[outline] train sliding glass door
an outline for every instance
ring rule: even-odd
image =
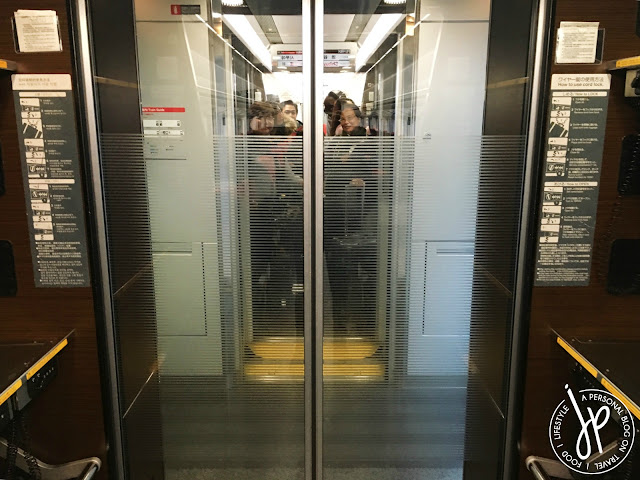
[[[75,4],[78,62],[86,113],[100,271],[104,306],[105,367],[109,373],[111,468],[119,479],[348,479],[493,480],[508,475],[514,428],[511,371],[516,367],[521,238],[529,205],[525,134],[529,126],[533,56],[529,49],[534,4],[514,8],[505,0],[278,0],[194,0],[188,5],[165,0],[78,0]]]

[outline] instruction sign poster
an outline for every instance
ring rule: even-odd
[[[17,74],[12,76],[12,82],[28,217],[35,282],[36,287],[89,287],[89,275],[82,191],[77,144],[76,126],[70,74],[43,75],[37,74]]]
[[[187,158],[187,146],[185,142],[185,132],[184,125],[186,108],[184,107],[142,107],[144,135],[144,155],[146,159],[176,159],[183,160]]]
[[[548,123],[547,145],[542,186],[540,224],[539,228],[535,282],[536,286],[587,286],[589,281],[606,122],[610,79],[609,74],[585,74],[575,75],[557,74],[552,76],[551,101]]]
[[[14,20],[15,30],[18,42],[18,50],[23,53],[30,52],[49,52],[62,51],[62,45],[60,40],[58,18],[56,12],[52,10],[19,10],[14,13]]]
[[[561,22],[560,27],[557,32],[556,53],[556,63],[560,64],[577,63],[595,63],[596,57],[599,22],[566,22]]]

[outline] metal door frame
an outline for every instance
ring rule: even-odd
[[[96,303],[96,313],[100,307],[102,313],[102,323],[97,322],[97,333],[103,337],[99,350],[102,355],[101,364],[102,385],[107,391],[102,394],[109,401],[104,401],[106,434],[109,447],[108,468],[116,478],[125,479],[125,459],[122,435],[123,431],[117,363],[116,338],[112,300],[106,225],[106,219],[101,171],[98,125],[98,112],[94,86],[94,70],[87,0],[69,1],[71,21],[73,32],[72,42],[75,52],[75,83],[78,87],[79,120],[83,128],[80,136],[84,153],[87,157],[85,161],[85,178],[90,180],[85,190],[88,195],[87,201],[94,213],[89,218],[89,225],[93,228],[92,253],[96,258],[92,261],[94,298]],[[100,285],[95,285],[96,280],[100,281]]]
[[[304,342],[305,480],[319,480],[323,478],[323,324],[324,269],[323,260],[323,122],[322,97],[324,0],[302,0],[304,105],[303,120],[306,126],[303,138],[304,284]],[[126,479],[122,420],[118,379],[117,353],[111,291],[98,129],[98,112],[94,88],[94,70],[87,0],[73,0],[69,2],[72,19],[80,116],[83,143],[87,157],[88,199],[92,212],[91,220],[94,231],[94,279],[101,283],[95,287],[96,300],[102,311],[101,333],[104,337],[102,349],[107,402],[110,461],[109,467],[115,478]],[[516,300],[512,337],[515,346],[511,353],[507,427],[507,435],[504,443],[505,463],[503,473],[506,478],[515,467],[513,463],[518,433],[518,406],[522,388],[521,369],[523,357],[526,353],[523,299],[526,295],[527,273],[522,267],[527,264],[527,230],[531,227],[528,213],[536,199],[532,187],[536,150],[536,135],[540,106],[539,92],[542,88],[545,39],[549,32],[548,16],[553,0],[539,0],[534,69],[530,94],[529,133],[527,144],[525,187],[520,224],[520,241],[517,264]]]
[[[303,44],[304,111],[303,118],[305,125],[315,127],[305,129],[303,148],[304,268],[304,362],[305,382],[304,393],[305,415],[305,480],[322,479],[322,440],[323,358],[322,344],[323,334],[323,142],[322,126],[323,120],[322,100],[323,48],[323,26],[324,0],[302,0]],[[106,219],[100,161],[100,146],[98,128],[98,111],[94,85],[94,71],[88,5],[88,0],[75,0],[70,2],[76,58],[76,71],[85,149],[92,196],[89,200],[93,211],[95,238],[94,253],[97,257],[94,267],[97,271],[94,277],[101,283],[95,288],[101,302],[103,322],[101,330],[104,336],[104,376],[108,378],[106,409],[110,418],[108,438],[111,455],[110,469],[116,478],[126,478],[123,430],[118,379],[117,353],[106,228]]]
[[[322,103],[323,47],[323,26],[324,4],[323,0],[302,0],[304,104],[303,118],[304,124],[312,127],[306,129],[303,138],[303,183],[304,253],[304,377],[305,419],[305,480],[322,479],[323,453],[323,310],[324,287],[323,282],[323,137],[322,129],[323,117]]]
[[[519,232],[518,238],[511,338],[512,346],[507,365],[506,380],[507,396],[506,400],[505,431],[503,443],[503,451],[502,480],[509,480],[516,475],[519,465],[519,444],[521,433],[527,354],[528,331],[529,325],[528,321],[532,284],[531,263],[536,247],[537,217],[536,210],[540,168],[539,159],[543,148],[544,136],[546,131],[544,113],[546,107],[544,102],[550,55],[551,35],[553,27],[552,17],[554,13],[555,0],[535,0],[533,4],[529,62],[531,77],[526,94],[528,103],[526,148]]]

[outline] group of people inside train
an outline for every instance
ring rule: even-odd
[[[373,307],[374,283],[375,265],[357,260],[375,257],[375,240],[377,203],[381,180],[378,160],[373,158],[371,147],[361,141],[348,141],[328,142],[324,161],[324,202],[326,263],[330,288],[333,293],[333,311],[336,318],[345,319],[344,326],[354,322],[353,312],[367,312],[367,308],[351,308],[350,304],[370,303]],[[301,283],[303,246],[302,237],[302,151],[300,143],[289,141],[285,138],[260,141],[256,138],[257,143],[249,160],[252,268],[254,323],[262,317],[267,318],[283,304],[283,298],[289,296],[292,283]],[[303,135],[303,125],[296,119],[298,111],[295,102],[287,101],[279,105],[269,102],[256,102],[250,106],[248,113],[248,134],[293,137]],[[324,110],[327,114],[326,137],[365,137],[371,134],[362,124],[362,115],[357,105],[340,92],[331,92],[324,100]]]
[[[303,123],[297,120],[298,112],[298,106],[293,100],[287,100],[279,104],[275,102],[254,102],[250,107],[248,113],[249,126],[247,134],[252,135],[290,135],[299,136],[303,134]],[[327,123],[323,125],[323,131],[325,136],[359,136],[376,135],[376,131],[362,125],[362,114],[356,103],[340,91],[331,91],[326,97],[323,103],[324,112],[327,116]]]
[[[302,122],[297,120],[298,110],[297,104],[290,99],[279,104],[275,102],[255,102],[249,107],[248,114],[249,125],[247,134],[251,135],[288,135],[297,136],[302,135]]]

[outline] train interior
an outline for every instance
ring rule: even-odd
[[[489,0],[324,1],[323,125],[303,124],[305,80],[301,1],[200,1],[197,13],[176,15],[169,0],[135,0],[135,24],[153,277],[148,288],[153,291],[159,373],[163,452],[167,478],[303,478],[304,470],[304,352],[303,137],[311,129],[322,130],[324,156],[323,227],[323,451],[325,478],[405,478],[462,480],[464,474],[466,417],[475,400],[468,395],[470,337],[478,195],[484,114],[490,5]]]

